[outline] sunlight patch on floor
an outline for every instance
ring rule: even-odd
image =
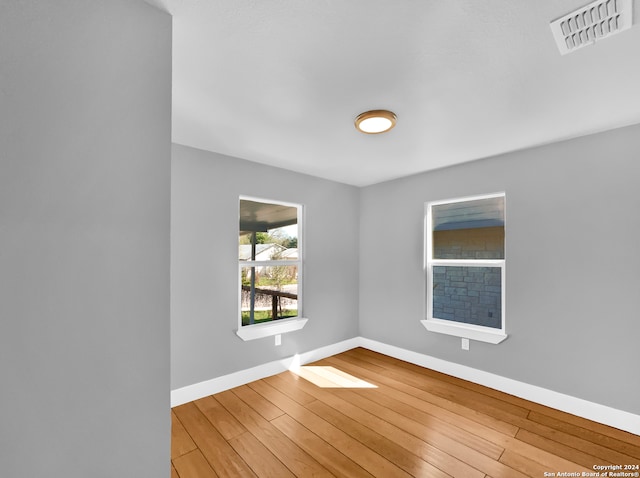
[[[369,383],[331,366],[302,366],[291,370],[298,375],[319,387],[326,388],[377,388],[377,386]]]

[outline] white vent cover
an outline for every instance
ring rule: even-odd
[[[633,0],[597,0],[552,22],[550,26],[561,54],[566,54],[630,28],[632,24],[632,6]]]

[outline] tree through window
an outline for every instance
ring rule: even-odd
[[[240,198],[239,231],[240,307],[240,325],[245,326],[300,316],[300,282],[302,265],[300,223],[301,206],[297,205],[246,198]]]

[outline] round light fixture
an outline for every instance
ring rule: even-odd
[[[367,134],[379,134],[390,130],[395,126],[397,118],[393,112],[385,110],[372,110],[359,114],[355,120],[355,127],[360,131]]]

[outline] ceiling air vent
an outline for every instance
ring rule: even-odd
[[[630,28],[632,24],[632,0],[597,0],[566,15],[552,22],[550,26],[561,54],[564,55]]]

